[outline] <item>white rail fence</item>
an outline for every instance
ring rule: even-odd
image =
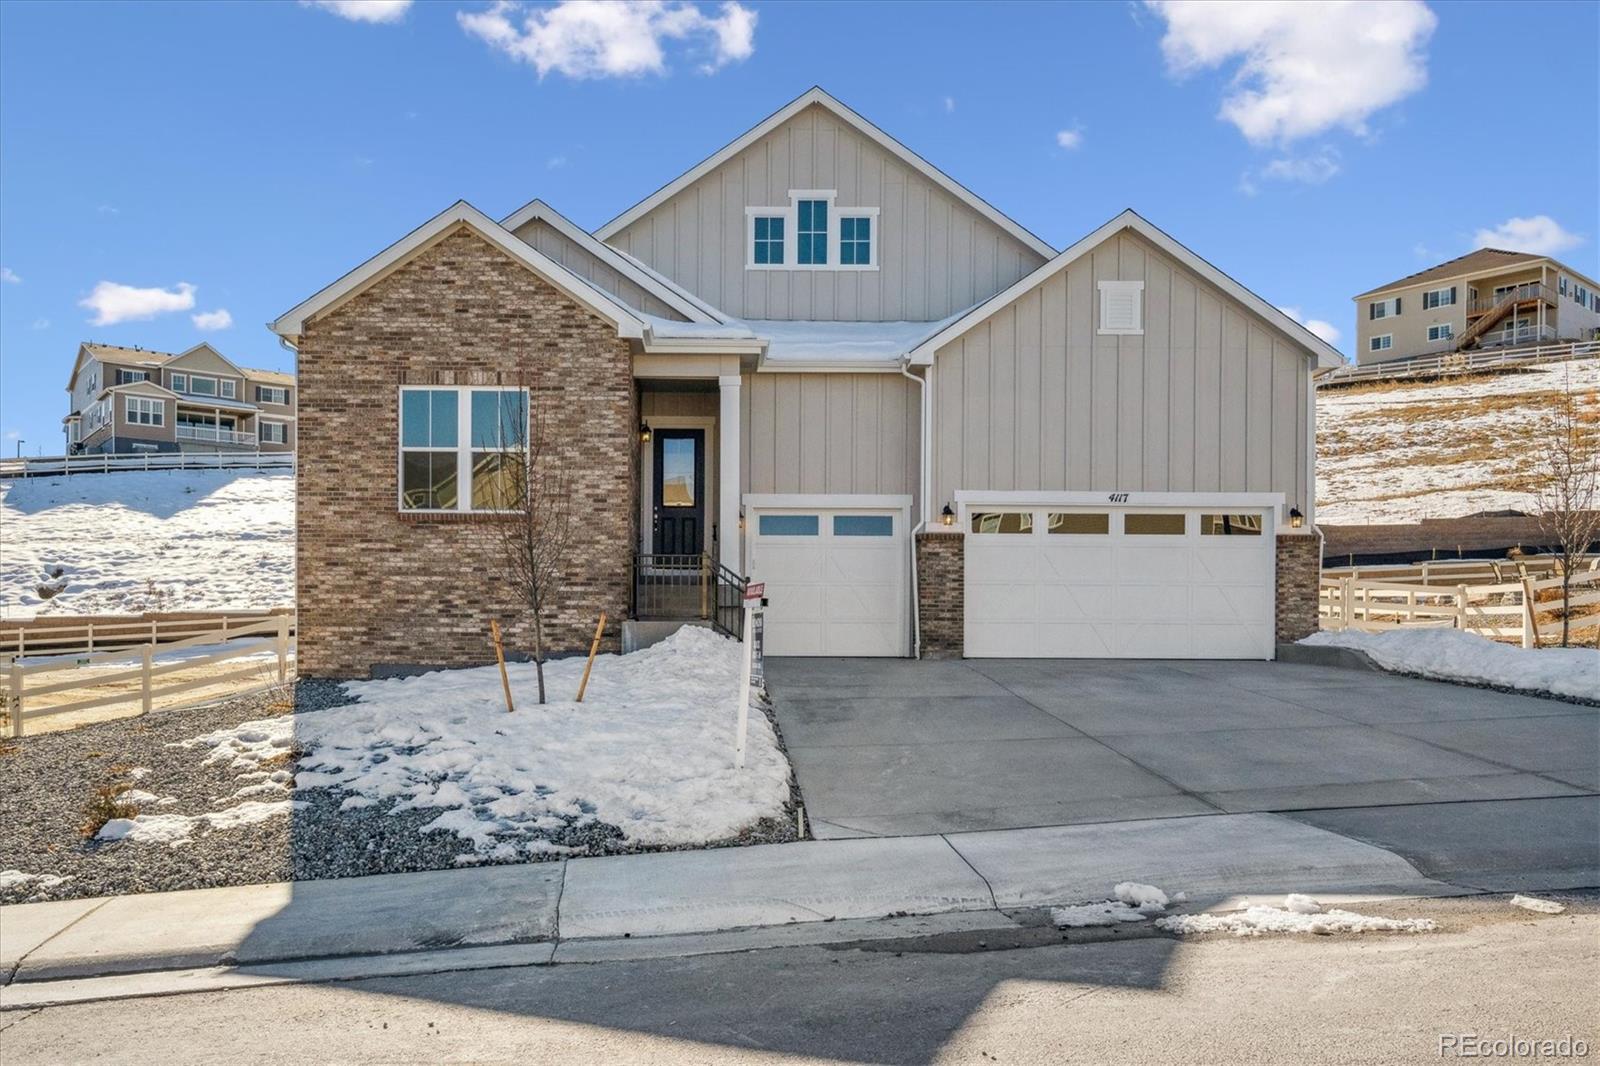
[[[242,626],[220,627],[201,634],[164,644],[146,643],[135,647],[83,655],[64,662],[59,658],[25,664],[8,654],[0,657],[0,693],[4,694],[4,711],[11,737],[23,737],[26,723],[43,717],[138,701],[142,713],[150,713],[155,699],[241,680],[268,678],[265,682],[229,694],[241,695],[288,682],[288,661],[294,645],[290,616],[281,615]],[[157,680],[175,673],[258,656],[267,651],[274,652],[275,668],[256,661],[225,671],[158,685]],[[28,699],[123,683],[128,690],[29,710]],[[221,651],[171,662],[158,662],[156,657],[164,653],[226,642]],[[29,686],[28,679],[38,674],[75,673],[65,680]],[[139,664],[123,670],[91,670],[76,674],[81,667],[121,662]]]
[[[247,628],[276,618],[279,614],[263,611],[205,614],[188,617],[139,618],[63,619],[60,624],[25,624],[0,622],[0,656],[59,655],[82,652],[89,653],[145,644],[164,644],[203,636],[219,643],[243,634]],[[289,618],[290,632],[294,630],[292,615],[283,612],[282,617]]]
[[[1465,374],[1595,357],[1600,357],[1600,341],[1580,341],[1528,347],[1445,352],[1436,355],[1361,365],[1352,364],[1334,369],[1315,378],[1316,387],[1338,386],[1367,381],[1383,381]]]
[[[229,469],[294,469],[295,459],[294,452],[210,452],[176,451],[170,452],[108,453],[0,459],[0,477],[55,476],[123,471]]]
[[[1445,564],[1434,564],[1425,581],[1404,581],[1373,576],[1371,567],[1365,577],[1349,572],[1325,571],[1319,586],[1319,614],[1322,629],[1376,631],[1422,628],[1454,628],[1498,640],[1519,640],[1523,648],[1535,648],[1561,635],[1564,620],[1574,641],[1592,643],[1600,623],[1600,560],[1592,559],[1572,575],[1569,597],[1561,599],[1562,577],[1553,566],[1514,568],[1509,580],[1470,565],[1454,569]]]

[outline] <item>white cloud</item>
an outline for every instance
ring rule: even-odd
[[[91,322],[95,325],[109,325],[127,321],[151,319],[160,314],[193,309],[195,286],[181,281],[174,289],[150,288],[138,288],[102,280],[79,305],[97,312]]]
[[[946,95],[943,99],[943,106],[946,113],[953,113],[956,109],[956,101],[954,97]]]
[[[120,213],[120,209],[114,205],[107,203],[101,203],[96,209],[97,213],[114,215]]]
[[[1428,82],[1424,47],[1438,23],[1435,14],[1420,0],[1405,0],[1304,3],[1297,0],[1224,4],[1195,0],[1146,0],[1147,5],[1167,22],[1161,45],[1169,73],[1178,78],[1238,61],[1219,113],[1253,143],[1287,142],[1338,127],[1362,134],[1370,115],[1420,90]]]
[[[1057,146],[1065,150],[1074,150],[1082,146],[1083,132],[1080,128],[1060,129],[1055,136]]]
[[[541,78],[553,71],[572,78],[631,77],[666,73],[665,41],[685,41],[703,58],[698,69],[707,74],[752,55],[757,13],[732,1],[723,3],[715,16],[706,14],[697,4],[662,0],[565,0],[553,7],[527,11],[513,0],[499,0],[482,12],[457,12],[457,21],[465,31],[515,59],[533,65]]]
[[[1308,319],[1304,318],[1299,307],[1281,306],[1277,308],[1296,322],[1302,325],[1312,334],[1330,345],[1336,345],[1341,336],[1341,331],[1329,322],[1319,319]]]
[[[1529,217],[1513,217],[1492,228],[1479,229],[1474,235],[1473,248],[1489,247],[1545,255],[1552,255],[1575,247],[1583,243],[1584,238],[1568,231],[1547,214]]]
[[[9,441],[15,441],[20,439],[20,432],[15,430],[8,430],[5,435],[5,438]]]
[[[48,329],[51,323],[49,319],[40,317],[42,318],[35,319],[31,326],[34,331]]]
[[[15,284],[21,284],[22,278],[18,275],[9,267],[0,266],[0,282]]]
[[[546,163],[547,170],[554,170],[564,168],[569,162],[568,157],[562,154],[558,154],[549,158]]]
[[[318,8],[350,21],[373,23],[391,23],[401,21],[412,4],[412,0],[300,0],[302,6]]]
[[[1340,153],[1332,147],[1326,147],[1308,156],[1286,156],[1272,160],[1262,168],[1261,176],[1268,179],[1309,184],[1323,184],[1342,171],[1342,163]]]
[[[201,312],[190,316],[195,328],[205,331],[225,330],[232,326],[233,320],[230,312],[226,309],[218,309],[213,311]]]

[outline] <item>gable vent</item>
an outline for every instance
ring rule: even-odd
[[[1141,281],[1115,281],[1099,281],[1100,305],[1100,320],[1098,333],[1104,335],[1142,335],[1142,291],[1145,284]]]

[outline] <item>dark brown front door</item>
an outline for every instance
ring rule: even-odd
[[[653,479],[653,553],[670,555],[699,555],[705,548],[705,502],[704,497],[705,431],[698,429],[659,429],[654,432]]]

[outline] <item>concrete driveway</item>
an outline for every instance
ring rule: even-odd
[[[1591,795],[1600,792],[1600,709],[1357,670],[1296,664],[1207,661],[776,659],[766,663],[768,683],[816,837],[901,835],[1249,811],[1298,811],[1460,801]]]

